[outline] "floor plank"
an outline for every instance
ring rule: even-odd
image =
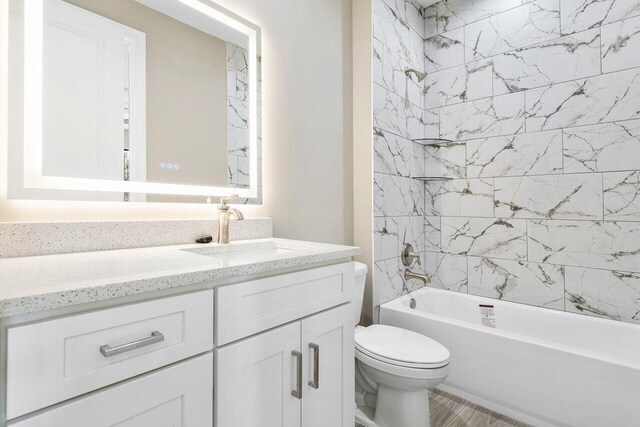
[[[430,392],[430,401],[431,423],[431,427],[528,427],[528,425],[492,411],[445,392],[435,390]]]
[[[445,392],[437,390],[432,390],[429,398],[430,406],[430,411],[431,427],[530,427],[529,425],[512,419],[460,398]],[[355,427],[362,427],[357,422]]]

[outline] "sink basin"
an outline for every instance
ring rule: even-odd
[[[286,248],[274,241],[265,241],[267,242],[237,243],[233,243],[226,245],[213,245],[200,248],[182,249],[184,251],[204,256],[225,262],[255,260],[270,258],[279,255],[288,253],[294,250],[293,248]]]

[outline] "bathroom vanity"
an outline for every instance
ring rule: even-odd
[[[222,245],[188,245],[1,259],[0,306],[2,341],[2,426],[46,426],[95,425],[153,426],[172,425],[207,426],[352,426],[354,421],[354,369],[353,315],[349,305],[353,297],[354,266],[350,259],[359,252],[358,248],[276,239],[261,239]]]

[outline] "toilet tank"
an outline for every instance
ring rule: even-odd
[[[353,306],[355,325],[358,325],[360,321],[363,303],[366,279],[366,276],[368,269],[366,265],[361,263],[355,262],[355,283],[353,301]]]

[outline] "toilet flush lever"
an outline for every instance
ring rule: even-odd
[[[402,261],[404,266],[409,266],[413,263],[413,259],[417,261],[418,265],[422,265],[421,264],[420,256],[414,252],[414,250],[411,244],[407,243],[405,245],[401,255]]]

